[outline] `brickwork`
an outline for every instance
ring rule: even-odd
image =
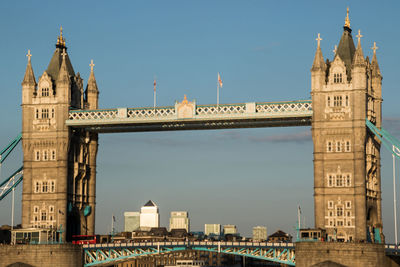
[[[380,244],[362,243],[323,242],[298,242],[296,245],[296,267],[311,267],[314,265],[325,262],[332,262],[350,267],[391,267],[400,266],[385,255],[384,245]],[[317,266],[323,266],[322,264]]]
[[[35,267],[79,267],[83,266],[82,250],[80,246],[69,244],[61,244],[57,245],[17,245],[13,246],[7,245],[0,245],[0,267],[6,267],[15,263],[21,263],[28,264]]]

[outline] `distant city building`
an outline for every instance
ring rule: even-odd
[[[149,200],[141,209],[140,216],[140,229],[145,230],[149,230],[152,228],[158,228],[159,226],[159,211],[157,206],[153,201]]]
[[[280,230],[277,231],[268,237],[268,241],[271,242],[292,242],[292,236]]]
[[[263,226],[255,226],[257,227],[253,227],[253,241],[265,241],[267,238],[267,227]]]
[[[237,234],[237,229],[236,225],[224,225],[223,227],[223,231],[224,235],[231,234]]]
[[[172,211],[170,215],[170,231],[174,229],[186,229],[186,232],[189,232],[190,226],[190,224],[187,211]]]
[[[138,230],[140,226],[140,212],[124,212],[124,232],[130,232]]]
[[[210,235],[215,235],[220,236],[221,234],[221,224],[205,224],[205,235],[209,236]]]

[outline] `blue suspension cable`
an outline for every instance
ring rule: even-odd
[[[9,143],[4,149],[0,151],[0,164],[3,163],[3,162],[13,150],[21,140],[22,138],[22,134],[19,134],[16,138]]]

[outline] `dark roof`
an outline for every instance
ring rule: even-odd
[[[164,227],[153,227],[155,228],[151,228],[150,233],[151,233],[156,236],[167,236],[168,234],[168,232],[166,228]]]
[[[46,71],[51,77],[54,80],[56,80],[61,66],[62,60],[62,48],[58,47],[57,47],[51,59]],[[68,53],[65,58],[66,60],[66,65],[68,73],[71,76],[75,76],[75,73],[69,58]]]
[[[272,237],[286,237],[290,236],[286,233],[280,230],[277,231],[269,236],[269,238]]]
[[[154,207],[157,205],[151,200],[150,200],[143,206],[148,207]]]
[[[350,76],[353,58],[355,53],[355,47],[353,39],[351,33],[351,29],[345,26],[344,29],[343,33],[338,46],[336,55],[338,55],[344,62],[346,66],[348,78]]]

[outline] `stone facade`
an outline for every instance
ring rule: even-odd
[[[381,192],[380,161],[380,141],[366,128],[366,118],[377,126],[381,128],[381,83],[382,79],[376,57],[376,46],[374,45],[372,61],[364,57],[359,32],[357,46],[355,48],[351,33],[350,23],[347,17],[342,36],[338,47],[335,51],[334,61],[324,60],[320,46],[321,39],[318,34],[318,45],[311,71],[311,93],[313,106],[312,133],[314,145],[314,193],[315,227],[326,229],[329,239],[337,239],[341,241],[377,241],[382,238]]]
[[[383,267],[400,266],[389,257],[385,256],[384,245],[380,244],[356,243],[328,242],[298,242],[295,247],[296,253],[296,267],[330,266],[366,267]]]
[[[17,245],[13,246],[7,245],[0,245],[0,267],[18,266],[17,263],[28,264],[20,266],[48,267],[52,267],[56,266],[61,267],[78,267],[83,266],[82,248],[79,246],[68,244],[58,245]]]
[[[75,234],[93,234],[95,225],[95,190],[96,172],[97,134],[89,133],[79,130],[69,129],[65,124],[70,109],[78,108],[80,109],[97,108],[98,98],[98,90],[93,71],[93,64],[86,92],[84,92],[83,81],[79,73],[75,74],[67,52],[67,48],[61,31],[57,41],[56,48],[48,67],[36,83],[31,62],[31,56],[28,52],[28,63],[22,85],[22,133],[24,161],[24,177],[22,203],[22,227],[64,228],[64,240]]]

